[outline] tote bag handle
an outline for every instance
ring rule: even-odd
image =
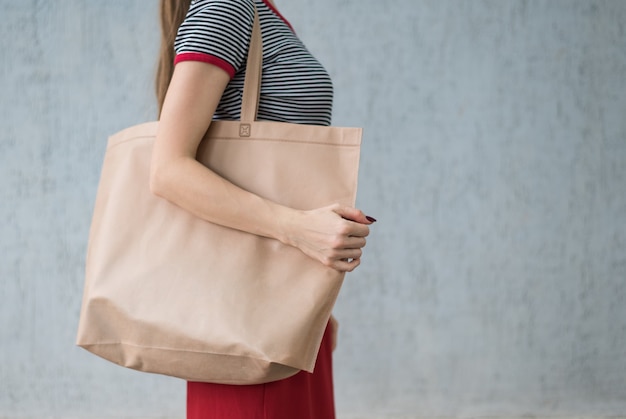
[[[255,14],[247,61],[242,101],[241,112],[241,122],[250,123],[255,121],[257,114],[259,101],[262,69],[262,58],[263,53],[262,42],[262,38],[258,13],[255,5]]]

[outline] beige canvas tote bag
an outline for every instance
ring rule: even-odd
[[[152,194],[149,189],[149,168],[157,121],[127,128],[110,137],[106,150],[89,237],[84,292],[76,344],[101,357],[128,368],[198,381],[232,384],[253,384],[283,379],[301,370],[312,371],[324,331],[343,280],[344,274],[324,266],[295,249],[276,241],[209,223]],[[213,121],[198,151],[197,159],[212,170],[241,187],[276,202],[298,209],[311,209],[336,203],[354,206],[361,137],[360,128],[322,127],[255,120],[259,94],[262,52],[260,28],[256,17],[248,59],[241,121]]]

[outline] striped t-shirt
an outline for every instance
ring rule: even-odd
[[[254,4],[258,10],[263,43],[262,81],[257,119],[315,125],[330,125],[331,120],[333,93],[332,83],[326,70],[311,54],[295,34],[291,26],[274,7],[265,0],[192,0],[189,12],[179,29],[175,43],[176,63],[187,60],[202,61],[218,66],[228,72],[231,77],[214,115],[214,119],[229,120],[239,120],[247,56],[254,16]]]

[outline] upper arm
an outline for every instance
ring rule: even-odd
[[[152,168],[153,178],[155,172],[179,158],[195,158],[199,144],[207,130],[226,87],[233,76],[242,66],[247,52],[254,16],[254,2],[250,0],[206,0],[192,4],[184,21],[179,28],[175,43],[176,63],[172,79],[169,86],[161,112],[158,133],[153,153]]]
[[[200,62],[188,61],[176,65],[165,99],[161,113],[158,130],[153,152],[153,169],[179,158],[186,157],[195,158],[199,144],[207,130],[224,91],[230,80],[229,73],[216,66]]]
[[[168,89],[161,113],[158,133],[154,151],[153,166],[158,166],[179,157],[195,157],[197,148],[207,129],[228,83],[245,62],[254,18],[254,2],[250,0],[206,0],[192,4],[185,19],[179,28],[175,43],[176,63],[173,76]]]

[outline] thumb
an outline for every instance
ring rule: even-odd
[[[372,217],[367,216],[360,210],[355,208],[343,206],[340,206],[334,209],[334,211],[343,218],[359,223],[364,224],[373,224],[376,220]]]

